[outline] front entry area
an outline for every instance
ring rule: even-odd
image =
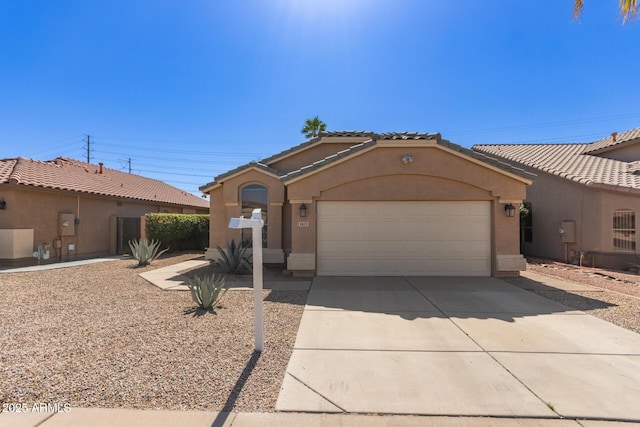
[[[491,276],[491,224],[490,201],[440,201],[436,202],[404,201],[319,201],[317,208],[317,275],[322,276],[350,275],[355,276],[433,275],[438,276]]]

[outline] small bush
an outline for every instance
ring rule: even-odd
[[[193,300],[201,308],[206,310],[215,304],[217,304],[224,295],[228,289],[225,285],[225,281],[224,276],[217,276],[213,274],[209,276],[204,275],[201,279],[198,275],[193,279],[189,280],[186,285],[189,287]]]
[[[150,244],[146,239],[142,239],[138,241],[132,240],[129,241],[129,245],[131,249],[133,255],[138,262],[138,266],[145,266],[149,264],[161,255],[169,250],[169,248],[159,251],[160,245],[160,241],[152,240]]]
[[[209,215],[183,214],[146,214],[146,230],[148,238],[162,241],[176,251],[183,250],[202,250],[208,245],[209,233]]]
[[[231,242],[228,242],[226,251],[217,245],[216,247],[221,256],[217,261],[225,273],[232,274],[241,274],[246,271],[252,272],[252,268],[247,256],[245,254],[249,246],[242,244],[237,245],[233,239]]]

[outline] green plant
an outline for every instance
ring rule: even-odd
[[[201,250],[208,245],[209,233],[209,215],[188,214],[149,213],[145,217],[145,226],[148,239],[160,240],[172,248],[172,251],[189,250]]]
[[[194,279],[190,279],[186,284],[189,288],[193,299],[199,307],[206,310],[219,301],[226,292],[228,288],[225,285],[225,281],[224,276],[217,276],[213,274],[209,276],[204,275],[201,279],[198,275]]]
[[[139,241],[131,240],[128,242],[132,252],[132,254],[138,262],[138,266],[145,266],[149,264],[161,255],[169,250],[169,248],[164,249],[159,252],[160,245],[160,241],[152,240],[150,244],[146,239],[140,239]]]
[[[216,247],[221,256],[217,261],[225,273],[232,274],[241,274],[245,269],[252,273],[252,268],[248,260],[248,258],[245,254],[249,246],[242,244],[236,244],[234,239],[227,243],[227,247],[226,251],[216,244]]]

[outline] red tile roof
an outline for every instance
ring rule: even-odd
[[[0,184],[11,184],[45,188],[130,199],[197,208],[209,208],[208,201],[160,181],[103,167],[100,174],[101,167],[69,158],[60,157],[49,161],[39,161],[20,157],[16,159],[8,159],[0,160]]]

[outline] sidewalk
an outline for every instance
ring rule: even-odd
[[[122,259],[119,255],[118,257],[106,258],[101,258],[82,260],[40,265],[33,266],[12,268],[4,269],[0,269],[0,274],[7,273],[15,273],[30,272],[64,268],[111,261]]]
[[[66,413],[0,413],[0,427],[106,427],[117,426],[140,427],[171,427],[175,426],[194,427],[247,427],[251,426],[270,427],[319,427],[324,426],[351,427],[405,427],[423,426],[456,427],[604,427],[630,426],[634,424],[597,421],[521,418],[453,417],[400,415],[379,415],[304,413],[230,413],[187,411],[164,411],[96,408],[72,408]]]

